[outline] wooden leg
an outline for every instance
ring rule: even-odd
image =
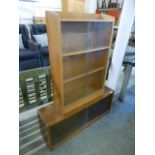
[[[129,64],[127,64],[126,66],[125,64],[124,73],[124,77],[121,89],[119,97],[119,101],[121,101],[121,103],[124,99],[127,87],[131,73],[133,65]]]

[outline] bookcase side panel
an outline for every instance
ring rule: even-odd
[[[109,61],[110,57],[110,53],[112,41],[113,37],[112,39],[113,32],[114,20],[115,22],[114,18],[112,18],[110,24],[112,24],[108,26],[110,27],[108,27],[106,35],[109,35],[110,37],[108,41],[109,50],[107,54],[106,53],[106,58],[107,62],[105,64],[105,75],[103,80],[105,81],[106,79],[106,77],[108,69]],[[112,16],[108,17],[111,18],[111,17]]]
[[[62,110],[64,101],[63,84],[63,77],[62,72],[63,74],[62,59],[62,51],[61,34],[61,27],[60,18],[59,14],[53,13],[46,11],[46,21],[47,25],[48,41],[49,55],[51,70],[51,74],[54,91],[54,104],[55,106],[59,111]]]

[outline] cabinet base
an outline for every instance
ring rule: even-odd
[[[100,101],[94,103],[85,107],[79,111],[77,112],[66,115],[63,115],[58,112],[54,110],[53,105],[48,106],[43,108],[38,111],[38,115],[39,119],[40,129],[44,139],[50,149],[53,149],[59,145],[65,142],[79,133],[83,130],[88,127],[103,116],[109,113],[112,105],[113,95],[114,95],[114,91],[107,87],[106,86],[105,91],[105,92]]]

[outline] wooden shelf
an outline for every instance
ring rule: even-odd
[[[99,94],[103,94],[103,89],[96,89],[90,86],[89,85],[89,89],[85,90],[85,87],[80,88],[82,89],[77,89],[77,90],[72,92],[65,95],[65,102],[66,104],[64,105],[68,106],[69,105],[70,107],[71,103],[73,105],[77,105],[78,101],[80,104],[80,100],[82,102],[84,100],[90,98],[88,97],[93,97],[98,95]]]
[[[84,74],[82,74],[78,76],[76,76],[67,80],[64,81],[64,83],[67,83],[74,80],[87,76],[97,72],[105,69],[104,67],[100,67],[100,68],[90,71]]]
[[[102,50],[109,49],[109,46],[104,46],[106,47],[95,48],[87,50],[78,51],[72,52],[66,52],[64,55],[63,53],[63,57],[72,56],[76,55],[89,53],[98,51]]]

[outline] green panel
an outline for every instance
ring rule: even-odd
[[[52,94],[51,87],[51,82],[50,67],[44,67],[42,68],[41,68],[25,71],[19,73],[19,82],[22,93],[23,94],[24,106],[21,110],[20,108],[20,112],[23,111],[27,110],[32,108],[43,104],[46,103],[50,102],[52,99],[51,92]],[[26,85],[26,79],[29,79],[27,78],[32,78],[34,79],[35,91],[36,95],[36,99],[37,99],[35,103],[31,104],[29,103],[28,98],[27,90]],[[47,99],[41,100],[39,90],[39,75],[43,75],[44,74],[46,75],[47,91]]]

